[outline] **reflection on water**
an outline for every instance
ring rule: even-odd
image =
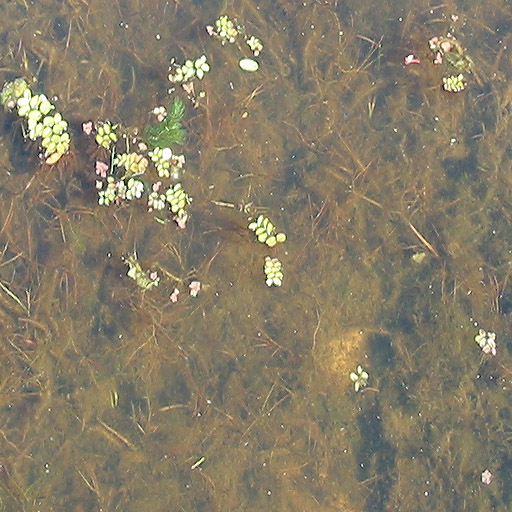
[[[1,510],[214,510],[321,510],[332,511],[431,510],[507,510],[512,469],[509,391],[512,369],[508,348],[512,294],[510,286],[511,217],[509,43],[505,24],[510,8],[498,1],[491,8],[476,2],[461,13],[414,2],[347,2],[137,2],[28,2],[16,0],[1,7],[2,81],[26,75],[35,91],[47,93],[70,123],[74,150],[51,169],[40,165],[36,146],[23,142],[19,120],[9,112],[1,116],[0,291],[1,358],[0,503]],[[95,185],[97,152],[81,132],[82,121],[107,119],[135,133],[152,120],[151,110],[168,102],[169,87],[183,98],[194,94],[197,105],[187,100],[184,186],[192,197],[186,230],[160,219],[140,203],[98,206]],[[442,91],[443,70],[433,64],[428,39],[452,30],[473,65],[464,93]],[[229,14],[264,42],[257,73],[242,72],[237,61],[251,52],[241,41],[222,45],[204,30],[222,14]],[[206,54],[211,69],[192,93],[167,80],[169,61]],[[274,247],[258,243],[248,227],[248,216],[267,215],[288,238]],[[122,259],[136,255],[140,270],[156,269],[162,281],[144,291],[137,287]],[[276,257],[283,263],[283,286],[265,286],[264,256]],[[496,356],[483,353],[474,338],[480,331],[496,332]],[[356,392],[350,372],[367,371],[369,381]],[[404,57],[411,53],[422,62],[404,67]],[[486,469],[493,475],[488,486],[481,478]]]

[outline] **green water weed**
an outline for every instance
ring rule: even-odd
[[[159,123],[146,127],[143,136],[144,140],[150,149],[170,147],[174,145],[180,145],[184,144],[186,137],[186,132],[182,124],[182,120],[185,113],[185,104],[181,98],[175,96],[171,109],[165,118]]]

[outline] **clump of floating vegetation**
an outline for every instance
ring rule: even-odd
[[[40,139],[40,144],[44,152],[47,164],[51,165],[56,163],[69,149],[71,141],[71,136],[67,130],[68,124],[59,112],[51,113],[56,108],[44,94],[34,94],[25,78],[20,77],[12,81],[6,81],[0,94],[0,102],[9,112],[16,108],[19,116],[25,119],[24,135],[33,141]]]
[[[171,109],[164,118],[156,124],[150,125],[143,131],[143,139],[150,149],[161,148],[169,148],[174,145],[183,145],[186,139],[186,132],[183,126],[182,122],[185,112],[185,104],[181,98],[175,96]]]

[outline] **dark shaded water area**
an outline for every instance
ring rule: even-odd
[[[15,113],[0,114],[0,510],[88,512],[97,511],[369,511],[510,510],[512,465],[511,252],[512,247],[511,40],[512,9],[506,1],[453,3],[342,1],[62,1],[11,0],[0,5],[0,79],[27,77],[34,91],[46,93],[70,124],[73,149],[52,167],[40,163],[37,144],[23,140],[22,123]],[[192,197],[186,230],[157,220],[144,201],[99,206],[94,164],[101,154],[81,131],[82,121],[108,119],[135,133],[154,120],[153,107],[169,104],[169,88],[186,101],[183,185]],[[451,33],[473,62],[465,92],[447,93],[441,86],[447,68],[434,64],[428,41]],[[242,72],[237,60],[251,53],[242,40],[223,46],[204,29],[224,13],[237,20],[264,42],[257,73]],[[170,59],[196,58],[205,53],[212,68],[203,81],[195,81],[196,106],[167,76]],[[250,215],[267,214],[288,239],[274,248],[258,243],[247,227]],[[128,276],[123,258],[135,252],[143,268],[158,270],[161,284],[144,292]],[[282,287],[266,287],[263,266],[266,255],[279,258],[285,274]],[[474,340],[479,328],[496,333],[497,355],[485,354]],[[349,376],[359,365],[369,374],[368,385],[357,392]],[[195,279],[203,285],[197,297],[190,296],[188,286]],[[485,469],[494,475],[489,486],[480,481]],[[408,54],[414,54],[422,63],[404,66]],[[176,287],[181,292],[176,303],[169,298]]]

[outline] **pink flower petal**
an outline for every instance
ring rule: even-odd
[[[82,123],[82,129],[84,134],[89,135],[92,133],[93,129],[93,122],[91,121],[86,122]]]
[[[193,281],[189,284],[190,294],[191,296],[196,297],[201,289],[201,283],[198,281]]]
[[[188,219],[188,215],[185,215],[181,216],[174,216],[173,221],[174,219],[180,229],[184,229],[186,228],[186,224]]]
[[[96,161],[95,170],[97,175],[98,175],[103,178],[106,178],[109,167],[107,164],[101,161]]]
[[[492,483],[493,476],[491,472],[487,469],[481,474],[481,481],[486,485],[490,485],[491,481]]]
[[[440,45],[440,47],[443,53],[447,53],[451,51],[453,49],[453,45],[450,41],[444,40]]]
[[[408,54],[404,59],[404,65],[409,66],[407,65],[416,64],[420,64],[421,61],[412,54]]]
[[[176,303],[178,300],[180,291],[179,293],[179,291],[176,287],[171,294],[170,297],[171,302]]]

